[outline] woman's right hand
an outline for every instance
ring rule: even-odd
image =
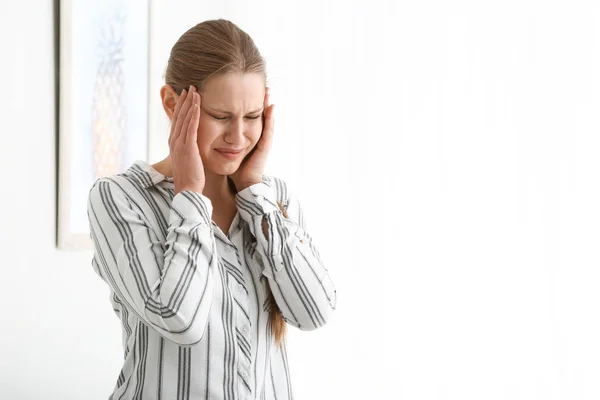
[[[194,86],[190,86],[189,91],[183,90],[179,98],[175,107],[171,123],[171,129],[169,139],[170,154],[175,188],[175,194],[185,190],[190,190],[200,193],[204,190],[205,182],[205,177],[204,170],[197,143],[197,132],[199,124],[201,97]]]

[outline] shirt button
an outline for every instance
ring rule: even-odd
[[[244,378],[246,379],[248,377],[248,373],[245,371],[241,371],[240,375]]]
[[[226,252],[230,252],[232,251],[232,247],[230,246],[226,246],[225,249]]]
[[[236,285],[236,289],[241,292],[244,291],[244,286],[242,284],[239,283]]]
[[[248,334],[249,330],[248,326],[243,326],[241,330],[243,334]]]
[[[260,204],[262,204],[263,200],[264,202],[264,197],[260,195],[256,197],[257,202]]]

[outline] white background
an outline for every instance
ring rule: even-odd
[[[316,332],[290,332],[290,356],[296,399],[519,400],[596,399],[600,397],[600,136],[600,7],[591,2],[561,1],[299,1],[292,4],[281,1],[220,1],[153,1],[152,61],[153,161],[163,156],[164,121],[156,114],[159,84],[170,47],[182,32],[201,20],[222,16],[233,20],[253,36],[267,59],[277,109],[276,140],[268,171],[288,180],[303,200],[310,233],[314,236],[338,289],[338,309],[327,326]],[[0,399],[106,399],[117,377],[121,355],[119,325],[110,308],[107,289],[91,270],[91,254],[55,251],[55,112],[51,0],[4,3],[0,14],[3,90],[1,98],[0,166],[4,179],[0,194],[3,214],[0,233],[1,268]]]

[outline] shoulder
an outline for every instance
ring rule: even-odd
[[[129,170],[125,172],[97,179],[92,185],[88,193],[88,200],[90,204],[98,204],[105,203],[107,199],[123,199],[128,198],[135,200],[141,197],[143,192],[146,188],[141,184],[139,179],[131,174]]]
[[[125,171],[115,174],[97,179],[92,186],[92,190],[99,186],[108,186],[113,188],[117,188],[130,195],[134,194],[143,195],[145,190],[153,186],[164,179],[164,177],[158,173],[145,161],[137,160],[130,165]]]

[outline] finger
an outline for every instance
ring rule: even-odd
[[[195,105],[197,102],[198,93],[192,93],[190,97],[191,99],[192,105],[189,107],[182,124],[181,131],[178,136],[177,143],[185,147],[187,136],[189,126],[196,108]]]
[[[189,92],[187,97],[182,105],[181,110],[180,108],[175,128],[173,140],[177,142],[182,130],[182,127],[185,126],[184,123],[185,118],[192,104],[193,94],[195,90],[194,86],[190,86]]]
[[[191,118],[187,126],[187,133],[186,144],[192,143],[196,143],[197,139],[197,130],[198,130],[200,114],[201,96],[197,92],[193,94],[195,98],[193,103],[192,110]]]
[[[268,87],[265,90],[265,94],[263,106],[264,106],[265,113],[270,104],[270,91]]]
[[[274,111],[275,105],[269,105],[267,109],[265,118],[265,122],[261,139],[261,144],[263,149],[270,149],[274,134]]]
[[[265,121],[261,135],[259,140],[255,147],[255,150],[268,153],[271,147],[273,139],[274,125],[274,120],[273,115],[274,105],[270,105],[265,112]]]
[[[180,109],[185,100],[187,96],[188,92],[184,89],[178,99],[175,106],[173,114],[171,120],[171,127],[168,142],[170,146],[171,144],[174,136],[175,128]]]
[[[180,109],[188,94],[188,91],[184,89],[183,88],[181,95],[179,96],[174,109],[174,116],[178,116],[177,115]]]
[[[265,94],[263,102],[263,110],[262,119],[263,127],[265,126],[266,120],[266,116],[267,110],[270,104],[270,91],[269,87],[266,87],[265,90]]]
[[[191,84],[185,100],[181,105],[181,107],[179,110],[177,121],[174,128],[174,136],[173,141],[177,142],[180,136],[182,129],[185,125],[185,118],[191,106],[193,99],[193,94],[195,91],[195,89]]]

